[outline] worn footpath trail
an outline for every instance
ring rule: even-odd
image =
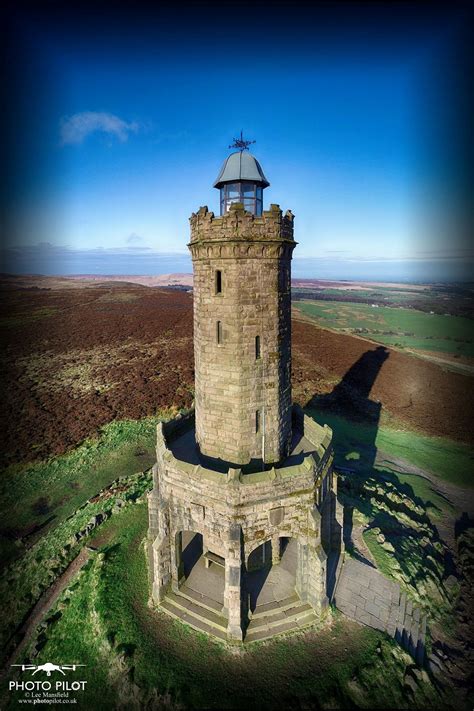
[[[4,667],[0,672],[0,680],[3,680],[10,671],[11,665],[15,664],[29,644],[30,640],[38,625],[44,617],[52,608],[63,591],[68,587],[72,580],[79,572],[89,560],[89,550],[85,546],[67,568],[41,596],[16,634],[21,640],[7,661]]]

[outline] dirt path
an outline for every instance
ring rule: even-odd
[[[361,525],[355,524],[352,529],[351,539],[356,550],[359,554],[373,564],[374,567],[377,568],[376,562],[372,554],[367,546],[363,537],[363,533],[367,526],[365,525]]]
[[[66,569],[43,594],[33,608],[30,614],[17,633],[21,640],[5,663],[4,669],[0,671],[0,680],[3,680],[10,671],[10,666],[16,663],[26,648],[34,631],[42,619],[49,611],[53,606],[62,592],[67,588],[71,581],[85,565],[89,559],[89,549],[85,546]]]

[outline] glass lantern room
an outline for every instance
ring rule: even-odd
[[[263,199],[263,189],[269,184],[258,161],[248,152],[242,150],[232,154],[226,159],[214,186],[220,190],[220,215],[226,215],[232,203],[242,203],[245,210],[256,216],[262,215]]]
[[[223,215],[229,210],[232,203],[238,202],[243,204],[245,210],[255,215],[262,215],[262,196],[263,188],[255,183],[251,182],[236,182],[234,183],[226,183],[220,189],[220,214]]]

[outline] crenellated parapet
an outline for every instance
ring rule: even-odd
[[[284,215],[278,205],[271,205],[269,211],[264,211],[261,217],[245,211],[242,204],[234,203],[228,213],[218,218],[205,207],[201,207],[197,213],[193,213],[190,219],[191,231],[191,241],[189,245],[193,260],[207,258],[256,258],[260,257],[275,258],[290,258],[293,250],[297,243],[294,241],[293,228],[294,217],[289,209]]]
[[[301,455],[301,462],[295,463],[281,464],[277,467],[270,467],[259,472],[246,473],[240,468],[229,467],[225,473],[208,468],[200,463],[182,460],[175,450],[175,433],[168,434],[166,424],[159,422],[157,426],[156,452],[157,456],[157,467],[154,471],[154,487],[157,492],[160,487],[157,473],[172,470],[181,472],[188,483],[201,481],[205,494],[211,498],[218,497],[223,487],[230,486],[227,490],[227,500],[236,506],[249,499],[253,501],[266,494],[272,498],[279,486],[283,490],[289,490],[293,493],[299,489],[314,491],[314,503],[320,505],[329,486],[325,486],[326,476],[331,473],[333,464],[332,431],[328,425],[321,426],[306,415],[301,414],[301,422],[298,418],[298,407],[294,406],[296,424],[310,446],[309,451]]]

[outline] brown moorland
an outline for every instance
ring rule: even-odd
[[[2,296],[0,313],[4,342],[1,383],[3,402],[1,415],[2,449],[6,463],[40,459],[65,452],[86,438],[95,435],[100,427],[114,419],[141,418],[168,407],[186,408],[192,405],[193,393],[192,294],[166,288],[153,288],[119,281],[71,283],[55,278],[30,279],[23,277],[17,281],[10,277],[0,281]],[[446,371],[436,364],[388,348],[389,354],[373,386],[370,397],[382,403],[384,411],[398,423],[423,432],[469,442],[471,438],[470,415],[474,401],[471,377]],[[360,356],[377,346],[361,338],[325,331],[307,322],[293,320],[293,377],[294,399],[305,405],[314,395],[329,393]]]

